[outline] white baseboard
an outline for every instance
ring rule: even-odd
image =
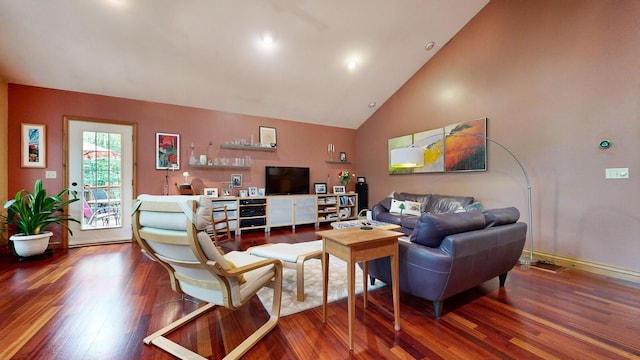
[[[613,266],[594,262],[572,257],[564,256],[538,251],[534,251],[534,258],[540,260],[542,259],[564,267],[573,268],[614,278],[624,280],[640,283],[640,272],[632,270],[620,268]],[[522,255],[528,257],[529,255],[529,250],[524,250]]]

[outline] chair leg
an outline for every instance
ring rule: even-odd
[[[434,318],[438,319],[439,318],[440,318],[442,310],[442,301],[433,301],[434,313]]]
[[[217,306],[214,304],[208,304],[200,308],[179,319],[143,339],[144,344],[152,344],[165,351],[181,359],[206,359],[198,354],[189,350],[166,338],[164,336],[179,328],[198,317],[211,310]]]
[[[271,312],[271,315],[268,321],[264,324],[234,349],[226,355],[224,359],[238,359],[250,349],[276,326],[279,319],[281,307],[282,285],[282,264],[279,262],[274,263],[275,277],[273,282],[274,286],[273,291],[273,300]]]
[[[499,285],[500,287],[504,287],[506,280],[508,272],[503,274],[499,275]]]

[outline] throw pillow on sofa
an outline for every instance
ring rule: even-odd
[[[391,203],[389,211],[389,213],[394,214],[402,214],[404,210],[405,206],[404,205],[404,201],[397,200],[395,199],[391,199]]]
[[[410,236],[410,241],[419,244],[430,247],[438,247],[444,238],[449,235],[475,230],[479,230],[485,228],[485,215],[480,211],[469,211],[471,212],[453,213],[431,214],[426,213],[422,214],[416,226]]]
[[[486,223],[486,227],[500,226],[517,222],[520,216],[519,210],[514,207],[506,207],[508,208],[494,209],[484,211],[484,215]]]

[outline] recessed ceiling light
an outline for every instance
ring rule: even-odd
[[[357,68],[358,64],[358,63],[356,59],[352,59],[347,62],[347,66],[349,70],[353,70]]]
[[[368,106],[369,108],[373,108],[377,105],[375,101],[373,101],[369,103]]]
[[[432,40],[431,42],[428,42],[425,46],[425,50],[430,50],[434,48],[435,44]]]
[[[263,34],[261,39],[263,44],[269,46],[273,45],[274,41],[273,37],[270,34],[266,33],[264,34]]]

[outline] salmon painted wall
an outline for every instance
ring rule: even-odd
[[[488,118],[488,135],[511,149],[519,158],[531,178],[533,197],[534,249],[550,253],[640,272],[640,213],[634,209],[640,201],[640,118],[640,20],[640,2],[634,0],[620,1],[583,0],[565,1],[547,0],[529,1],[493,0],[447,44],[362,126],[357,132],[358,171],[369,179],[370,198],[375,202],[395,190],[399,191],[473,195],[487,207],[518,206],[524,221],[528,218],[524,176],[514,160],[496,145],[488,144],[488,172],[453,174],[387,175],[387,139],[450,124],[484,117]],[[630,178],[626,180],[605,180],[605,168],[630,167]],[[604,138],[613,142],[610,150],[601,150],[598,145]]]
[[[231,174],[243,174],[243,188],[250,186],[264,187],[264,169],[265,165],[310,167],[311,192],[314,182],[328,182],[329,186],[338,184],[337,172],[341,170],[355,171],[355,130],[236,114],[134,100],[48,89],[14,84],[8,84],[8,91],[8,143],[9,149],[16,149],[8,154],[8,190],[10,195],[23,188],[31,189],[36,178],[42,178],[47,189],[59,190],[63,185],[63,116],[68,115],[80,117],[131,122],[137,123],[137,193],[164,194],[165,171],[155,169],[155,132],[179,133],[181,142],[181,167],[179,171],[169,172],[171,194],[177,194],[175,183],[183,183],[182,172],[187,171],[191,174],[190,180],[200,194],[205,187],[221,187],[230,181]],[[20,123],[47,124],[47,169],[26,169],[20,167]],[[191,142],[195,144],[196,156],[205,152],[210,140],[212,144],[212,157],[240,157],[251,156],[253,163],[251,170],[206,169],[190,168],[188,164]],[[220,149],[220,144],[230,140],[244,138],[249,139],[252,134],[257,143],[259,134],[259,126],[275,127],[277,132],[278,152],[268,152]],[[328,158],[327,147],[329,143],[335,144],[336,151],[346,152],[351,165],[325,163]],[[45,170],[57,170],[57,179],[44,179]]]

